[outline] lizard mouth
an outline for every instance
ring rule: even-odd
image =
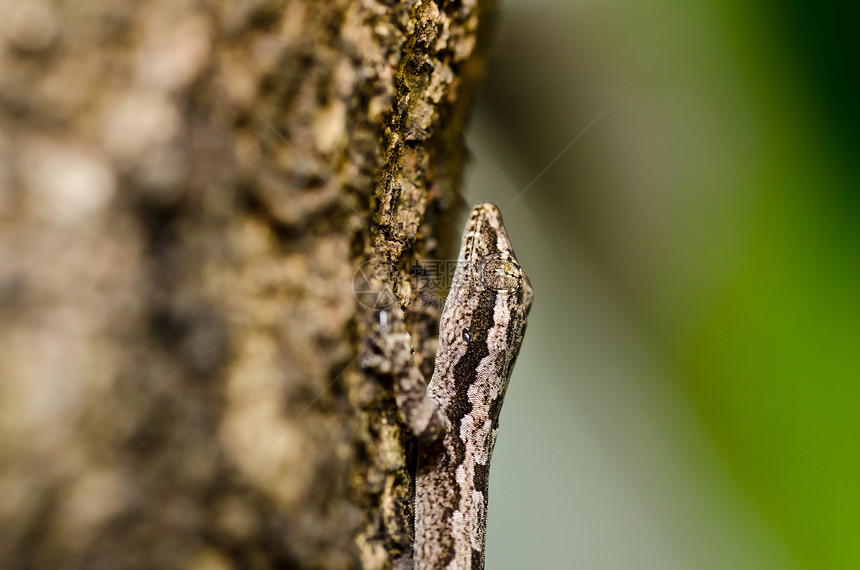
[[[508,253],[515,259],[512,247],[503,224],[501,213],[497,207],[490,203],[484,202],[476,205],[471,212],[464,238],[473,240],[467,249],[466,260],[471,263],[477,262],[489,255],[502,252]]]

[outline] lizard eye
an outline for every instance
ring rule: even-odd
[[[469,333],[468,330],[464,330],[462,336],[464,341],[468,343],[468,341],[469,343],[471,338]]]
[[[484,257],[479,263],[477,271],[481,282],[485,287],[498,291],[511,291],[516,289],[522,278],[522,273],[517,263],[508,255],[504,253],[496,253]]]

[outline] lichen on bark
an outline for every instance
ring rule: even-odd
[[[461,137],[472,89],[481,69],[489,2],[348,0],[169,1],[64,3],[34,0],[24,3],[0,2],[0,457],[0,564],[4,567],[176,568],[285,567],[316,568],[382,568],[408,564],[410,532],[409,436],[398,419],[390,383],[360,367],[364,336],[377,315],[356,301],[352,280],[360,265],[370,262],[406,311],[419,365],[430,375],[438,308],[412,303],[421,287],[409,281],[413,261],[442,256],[464,161]]]

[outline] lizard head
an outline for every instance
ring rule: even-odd
[[[497,378],[503,383],[493,390],[494,394],[503,395],[525,332],[527,318],[533,299],[533,291],[528,278],[516,258],[498,207],[488,203],[480,203],[473,208],[465,229],[459,257],[440,322],[440,348],[437,353],[436,372],[440,376],[453,371],[458,380],[458,385],[463,389],[480,377]],[[449,398],[440,391],[437,395],[444,405],[454,403],[468,407],[468,399]]]
[[[518,262],[503,222],[501,213],[495,205],[488,203],[479,203],[472,209],[464,235],[463,246],[464,256],[463,263],[469,267],[474,288],[478,289],[485,288],[520,299],[525,318],[530,309],[533,297],[533,291],[527,276]]]

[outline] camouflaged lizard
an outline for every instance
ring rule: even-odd
[[[405,330],[403,310],[393,302],[393,295],[377,295],[378,320],[370,332],[370,350],[365,356],[364,365],[392,377],[398,411],[418,441],[418,457],[415,476],[413,559],[402,559],[397,565],[419,569],[480,570],[484,565],[484,553],[489,464],[499,427],[499,415],[510,375],[520,348],[533,295],[529,280],[517,262],[497,206],[485,203],[474,206],[466,226],[451,286],[441,316],[434,375],[427,387],[414,362],[410,334]],[[379,284],[363,287],[375,292]]]
[[[499,427],[499,415],[511,373],[522,342],[533,294],[529,281],[516,259],[498,207],[483,202],[473,208],[466,226],[456,268],[440,321],[439,343],[435,361],[435,371],[427,389],[428,396],[438,406],[445,429],[444,437],[429,443],[419,443],[415,496],[415,533],[413,547],[413,561],[417,569],[479,570],[483,568],[490,460]]]

